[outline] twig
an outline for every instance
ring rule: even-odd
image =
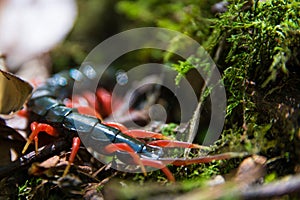
[[[3,166],[0,167],[0,179],[13,174],[18,170],[28,167],[31,164],[38,161],[45,160],[51,157],[52,156],[57,154],[64,150],[66,150],[71,147],[71,143],[68,141],[63,139],[61,140],[56,141],[52,144],[47,145],[39,149],[39,153],[36,155],[34,151],[31,152],[21,157],[15,161],[10,164]]]
[[[298,175],[291,176],[293,175],[287,176],[277,181],[261,186],[257,186],[253,187],[241,192],[241,195],[237,195],[243,199],[263,199],[273,197],[278,197],[284,195],[295,193],[296,193],[300,194],[300,174],[298,174]]]

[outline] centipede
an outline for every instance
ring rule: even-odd
[[[30,125],[31,131],[23,150],[23,155],[9,165],[0,168],[0,177],[3,177],[18,169],[27,167],[34,162],[46,159],[64,150],[72,149],[68,160],[68,164],[64,172],[63,177],[67,174],[74,161],[78,150],[80,146],[86,148],[99,154],[113,157],[123,164],[137,166],[143,174],[147,175],[147,168],[151,168],[160,169],[171,183],[176,179],[166,165],[182,166],[201,163],[206,163],[218,160],[228,159],[245,156],[245,152],[228,152],[220,154],[199,156],[190,158],[182,157],[167,157],[164,153],[164,148],[182,148],[180,149],[193,148],[198,149],[203,147],[200,145],[181,141],[173,140],[159,133],[137,129],[129,129],[122,124],[105,121],[99,117],[82,113],[76,108],[68,106],[64,102],[65,98],[70,97],[74,84],[85,83],[91,81],[95,81],[95,76],[86,73],[87,70],[72,69],[57,73],[48,79],[42,85],[35,88],[29,100],[26,104],[26,111],[32,120]],[[58,137],[54,142],[41,147],[38,146],[38,135],[41,131],[53,136]],[[33,143],[35,143],[35,151],[27,152],[28,148]]]

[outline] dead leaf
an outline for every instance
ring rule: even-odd
[[[2,166],[10,163],[17,157],[21,155],[21,151],[25,143],[25,139],[16,131],[13,129],[9,127],[4,124],[0,123],[0,162]]]
[[[32,175],[37,176],[45,175],[49,177],[53,176],[53,174],[51,168],[55,167],[59,161],[60,160],[59,156],[54,156],[41,163],[33,163],[29,169],[28,168],[28,173]]]
[[[21,109],[31,93],[33,88],[30,84],[24,81],[18,77],[10,73],[0,70],[0,113],[3,114],[9,114],[16,111]]]

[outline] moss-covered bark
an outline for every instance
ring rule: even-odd
[[[140,25],[155,25],[182,31],[199,41],[211,54],[223,74],[223,78],[226,89],[228,101],[226,121],[221,139],[216,143],[218,147],[224,150],[243,150],[264,155],[270,158],[279,158],[270,167],[270,171],[275,171],[279,174],[294,173],[294,169],[299,163],[299,142],[300,98],[299,94],[300,66],[299,56],[300,52],[300,2],[291,0],[245,1],[240,0],[230,1],[226,12],[214,15],[210,12],[210,8],[214,2],[200,1],[173,1],[161,3],[157,1],[124,1],[118,2],[118,9]],[[185,72],[189,63],[180,62],[176,67],[181,75]],[[143,13],[149,13],[144,17]]]

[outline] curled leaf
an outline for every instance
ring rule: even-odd
[[[14,75],[10,73],[0,70],[0,114],[9,114],[16,111],[20,110],[25,102],[28,98],[31,93],[33,88],[30,84],[26,82]]]

